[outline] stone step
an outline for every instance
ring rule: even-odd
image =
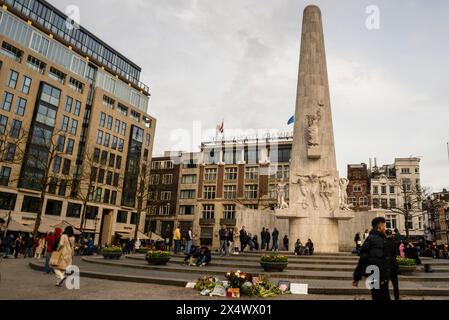
[[[105,265],[98,266],[94,264],[86,264],[81,261],[75,261],[80,268],[80,272],[82,277],[120,281],[143,283],[151,283],[184,287],[187,282],[193,282],[204,275],[200,274],[193,274],[162,272],[153,271],[147,274],[147,270],[143,270],[124,268],[109,267]],[[302,280],[294,282],[308,283],[308,294],[335,295],[369,295],[369,291],[361,285],[357,288],[353,288],[347,281],[317,280]],[[449,288],[421,286],[405,281],[400,281],[401,295],[416,296],[424,296],[449,297]],[[36,270],[43,271],[44,267],[42,262],[33,262],[29,263],[30,267]],[[223,274],[217,274],[216,276],[223,280]],[[277,279],[272,281],[276,283]],[[209,275],[214,276],[214,274]]]
[[[123,262],[123,260],[106,260],[101,257],[89,258],[83,257],[82,261],[90,263],[112,266],[120,268],[120,267],[151,270],[184,273],[198,273],[207,275],[211,273],[214,274],[223,274],[236,268],[223,267],[217,266],[212,264],[204,268],[193,266],[187,266],[176,263],[168,263],[164,266],[159,266],[149,265],[145,262]],[[270,277],[275,278],[302,279],[316,279],[339,280],[352,280],[352,272],[331,272],[325,271],[321,272],[304,270],[292,270],[288,268],[282,272],[276,273],[270,273]],[[416,282],[444,282],[449,284],[449,277],[434,273],[432,277],[428,276],[400,276],[401,279]],[[250,268],[245,268],[244,271],[255,274],[265,273],[260,266],[256,266],[256,265]]]

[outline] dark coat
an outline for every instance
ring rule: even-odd
[[[398,241],[393,238],[387,238],[384,244],[385,264],[385,266],[388,272],[390,272],[397,273],[398,269],[398,264],[397,260],[398,252]]]
[[[371,265],[379,267],[380,276],[380,280],[383,281],[387,278],[386,262],[384,250],[385,240],[385,235],[377,231],[371,231],[368,237],[366,238],[360,251],[360,258],[357,266],[354,272],[353,277],[355,281],[360,281],[366,274],[366,268]]]
[[[277,229],[272,232],[272,237],[273,241],[277,241],[278,240],[279,232]]]
[[[240,242],[242,243],[246,243],[248,242],[248,238],[247,233],[245,230],[241,229],[240,232]]]

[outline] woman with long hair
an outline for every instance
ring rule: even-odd
[[[59,244],[57,251],[61,254],[61,256],[56,266],[54,266],[56,276],[58,280],[56,284],[58,286],[62,286],[67,277],[66,272],[67,268],[72,265],[74,253],[75,240],[73,228],[71,226],[67,226],[64,231],[60,239]]]

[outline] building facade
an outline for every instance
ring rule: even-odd
[[[141,69],[132,62],[82,27],[70,28],[65,15],[45,1],[38,0],[18,1],[0,1],[2,8],[0,12],[0,64],[0,133],[2,137],[2,149],[6,155],[1,160],[0,215],[7,216],[11,210],[13,220],[32,226],[42,208],[42,226],[51,226],[64,220],[95,235],[95,242],[109,243],[116,240],[118,236],[133,233],[137,219],[136,204],[139,181],[139,170],[150,164],[151,160],[156,120],[148,114],[149,88],[139,82]],[[140,212],[140,218],[142,231],[146,213]]]
[[[375,166],[369,170],[370,178],[372,205],[372,209],[378,210],[380,209],[385,210],[385,215],[387,222],[387,228],[392,229],[398,228],[401,233],[405,233],[405,216],[393,209],[398,208],[403,209],[407,207],[410,213],[410,219],[407,221],[410,237],[417,239],[423,236],[425,230],[428,225],[428,219],[425,213],[422,209],[421,195],[420,172],[420,158],[396,158],[394,164],[384,165],[380,167]]]
[[[449,244],[449,193],[446,188],[440,192],[436,192],[432,194],[426,199],[423,202],[423,208],[426,212],[429,218],[429,222],[428,235],[427,239],[430,240],[435,241],[439,244]]]
[[[368,169],[366,163],[360,164],[349,164],[347,167],[347,176],[349,183],[347,187],[348,201],[349,204],[354,211],[366,211],[370,210],[371,206],[370,184],[370,180],[368,174]]]
[[[234,228],[236,224],[235,216],[237,203],[252,209],[265,210],[274,210],[277,203],[276,187],[278,183],[286,183],[286,199],[288,199],[288,189],[292,136],[284,138],[260,139],[247,139],[202,143],[201,148],[198,185],[197,209],[195,213],[194,224],[197,228],[201,244],[215,247],[219,246],[218,232],[222,224],[228,228]]]

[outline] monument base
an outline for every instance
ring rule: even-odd
[[[308,239],[311,239],[314,244],[314,252],[319,253],[339,253],[339,235],[338,220],[334,219],[315,217],[311,217],[307,218],[289,218],[289,241],[293,250],[297,239],[300,239],[302,244],[305,245]]]

